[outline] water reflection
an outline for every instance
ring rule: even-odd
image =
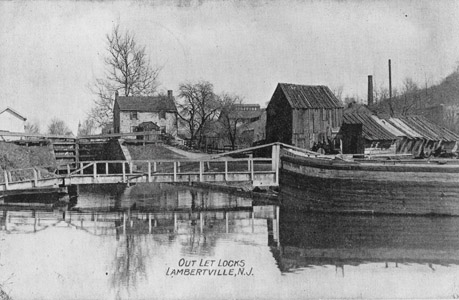
[[[357,265],[365,263],[380,262],[384,263],[385,267],[414,263],[430,265],[444,265],[459,264],[459,218],[451,217],[419,217],[397,216],[346,215],[309,213],[302,214],[283,209],[280,224],[281,245],[279,265],[282,271],[291,271],[298,268],[325,265],[334,265],[342,269],[344,265]]]
[[[87,186],[79,188],[77,201],[67,210],[12,210],[5,207],[0,211],[0,283],[10,274],[14,274],[7,294],[15,299],[34,297],[52,299],[68,298],[93,299],[184,298],[188,299],[265,298],[279,299],[304,298],[381,297],[385,298],[410,297],[451,297],[458,294],[459,280],[459,218],[446,218],[321,214],[303,213],[269,203],[259,204],[249,198],[187,187],[163,185],[139,185],[131,187],[107,186],[101,188]],[[182,259],[190,264],[195,261],[194,271],[207,269],[206,275],[187,276],[180,273]],[[221,265],[236,262],[244,267],[240,274],[238,267],[232,269]],[[374,285],[376,279],[382,288],[365,289],[364,285]],[[236,276],[210,275],[213,271],[227,274],[234,271]],[[170,270],[177,270],[173,277]]]
[[[131,290],[136,289],[139,280],[147,280],[146,263],[151,254],[149,250],[146,236],[142,236],[131,234],[127,234],[120,238],[114,254],[113,265],[112,271],[110,277],[111,287],[115,292],[117,300],[121,298],[123,292],[126,292],[129,296]],[[147,248],[142,246],[147,245]]]

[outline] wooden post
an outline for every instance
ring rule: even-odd
[[[280,158],[280,145],[278,144],[274,144],[272,147],[272,171],[275,171],[275,185],[278,186],[279,184],[279,176]]]
[[[8,176],[7,171],[4,171],[4,178],[5,186],[5,190],[8,190],[9,186],[8,180]]]
[[[278,145],[274,144],[272,147],[272,155],[271,159],[272,167],[272,171],[276,171],[277,166],[276,163],[276,159],[275,159],[277,156],[277,150],[276,146]]]
[[[253,162],[253,158],[249,158],[250,168],[251,176],[250,180],[253,181],[254,179],[254,171]]]
[[[173,182],[177,182],[177,162],[174,161],[173,164]]]
[[[199,215],[200,217],[200,232],[202,235],[203,231],[203,220],[202,213],[201,211]]]
[[[97,164],[98,163],[94,162],[93,167],[93,178],[96,179],[97,177]]]
[[[4,213],[5,221],[5,230],[8,230],[9,218],[9,211],[7,211]]]
[[[98,219],[98,215],[96,212],[95,217],[94,224],[95,222],[94,230],[94,234],[98,235],[97,234],[97,229]]]
[[[177,232],[178,227],[177,224],[177,217],[176,213],[173,214],[174,220],[174,232]]]
[[[123,182],[126,182],[126,173],[125,166],[125,162],[122,162],[122,178]]]
[[[126,232],[126,213],[123,213],[123,234],[127,233]]]
[[[157,163],[155,160],[153,167],[153,172],[156,173],[157,171]]]
[[[109,165],[107,161],[105,164],[105,174],[108,175],[109,173]]]
[[[132,174],[133,172],[133,164],[131,161],[129,164],[129,173]]]
[[[229,233],[229,219],[228,212],[225,212],[225,217],[226,229],[226,233]]]
[[[70,170],[70,164],[67,164],[67,174],[69,175],[71,173]]]
[[[148,218],[149,230],[150,235],[151,234],[152,228],[151,218],[151,214],[149,212],[148,214]]]
[[[254,233],[254,213],[252,210],[251,215],[251,219],[252,233]]]
[[[203,161],[200,161],[199,164],[199,181],[202,182],[203,182],[203,173],[204,165]]]
[[[38,175],[36,169],[33,169],[34,183],[34,187],[37,187],[38,185]]]
[[[278,247],[280,245],[279,236],[279,223],[278,219],[273,219],[273,238],[275,242],[277,242]]]
[[[151,163],[152,162],[148,161],[148,182],[152,182],[151,169]]]
[[[228,162],[229,161],[225,160],[225,167],[224,180],[227,181],[228,179]]]
[[[82,176],[83,172],[84,163],[80,163],[80,173]]]
[[[34,213],[34,232],[36,232],[37,228],[37,215],[38,214]]]

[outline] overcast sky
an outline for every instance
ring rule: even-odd
[[[264,106],[269,100],[278,82],[327,85],[332,88],[343,86],[345,94],[366,98],[367,76],[374,75],[375,86],[388,85],[387,60],[392,59],[393,86],[400,86],[404,77],[411,77],[421,85],[436,83],[451,72],[459,59],[459,1],[190,1],[183,0],[174,2],[116,1],[105,2],[62,1],[0,1],[0,107],[10,106],[32,121],[39,121],[43,131],[51,118],[58,117],[65,120],[75,132],[79,121],[83,121],[92,104],[93,97],[86,86],[103,74],[103,58],[105,54],[105,35],[110,32],[115,23],[135,33],[138,43],[145,45],[153,63],[164,67],[159,78],[162,90],[172,89],[176,95],[179,83],[186,81],[207,80],[214,84],[216,92],[236,93],[244,97],[247,103],[258,103]]]

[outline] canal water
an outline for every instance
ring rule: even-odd
[[[254,199],[207,190],[162,184],[162,185],[113,186],[80,186],[78,199],[67,209],[27,207],[0,208],[0,299],[296,299],[321,298],[459,298],[459,218],[320,214],[293,211],[261,197]]]

